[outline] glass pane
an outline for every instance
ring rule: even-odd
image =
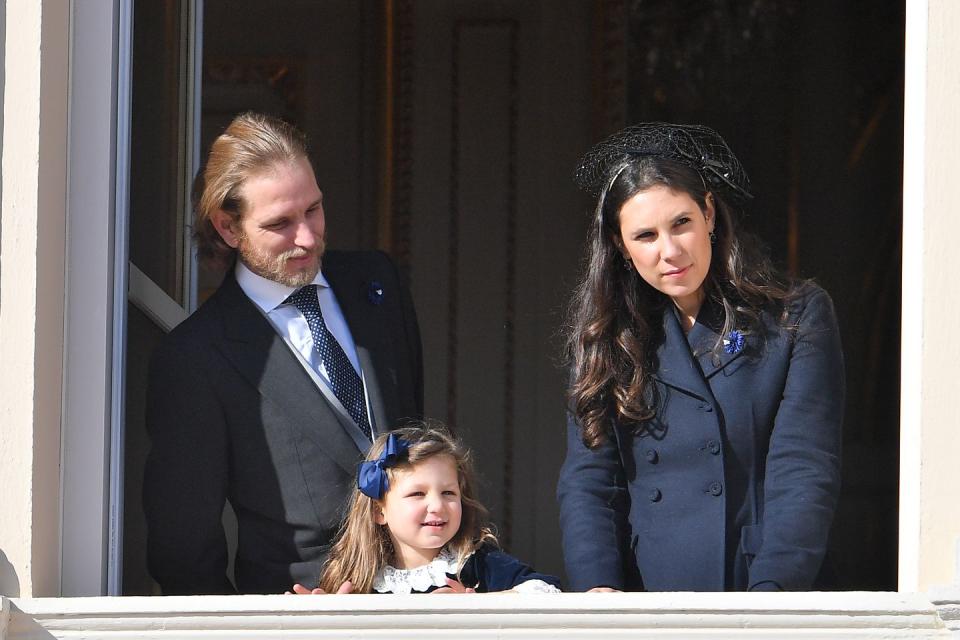
[[[130,260],[172,298],[183,305],[183,213],[185,205],[184,160],[185,87],[187,78],[184,18],[186,3],[176,0],[137,2],[134,9],[130,200]]]
[[[184,213],[186,209],[187,127],[190,122],[186,108],[186,89],[192,77],[188,64],[188,0],[157,0],[135,3],[133,21],[130,175],[130,261],[177,303],[185,307],[185,242]],[[146,571],[146,529],[141,497],[144,464],[149,447],[144,418],[148,362],[164,332],[142,309],[128,302],[125,385],[122,595],[146,595],[158,593],[158,588]]]

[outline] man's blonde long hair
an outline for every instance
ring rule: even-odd
[[[377,524],[376,515],[380,508],[378,502],[355,489],[348,513],[339,533],[338,539],[331,550],[320,579],[320,587],[329,593],[335,593],[344,582],[351,581],[354,593],[371,593],[374,577],[380,569],[394,559],[393,546],[387,526]],[[488,511],[475,499],[473,471],[468,450],[441,425],[424,423],[392,431],[395,435],[409,443],[409,448],[398,463],[386,470],[391,486],[398,473],[408,471],[421,462],[437,455],[448,455],[454,459],[458,473],[462,507],[461,527],[445,547],[457,557],[459,568],[482,542],[496,543],[496,538],[487,526]],[[389,434],[383,434],[376,439],[368,453],[366,460],[377,460],[383,451]]]
[[[247,180],[276,166],[308,158],[305,135],[291,124],[272,116],[247,111],[235,117],[223,133],[212,142],[205,165],[195,178],[192,195],[195,217],[194,233],[199,259],[210,265],[228,267],[232,264],[236,250],[225,243],[211,220],[215,211],[224,211],[235,221],[239,221],[247,206],[241,191]]]

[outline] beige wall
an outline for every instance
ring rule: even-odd
[[[2,244],[0,256],[0,426],[0,594],[53,595],[59,594],[60,431],[63,325],[68,43],[69,0],[14,0],[6,4],[5,71],[2,161]]]
[[[960,81],[960,44],[954,35],[960,23],[960,4],[953,0],[909,0],[907,4],[905,120],[901,441],[900,589],[908,592],[955,583],[956,544],[960,536],[960,437],[956,434],[960,421],[960,378],[955,370],[960,357],[960,345],[955,336],[960,307],[956,275],[960,259],[957,248],[958,222],[955,185],[960,164]]]

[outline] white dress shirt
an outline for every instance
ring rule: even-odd
[[[314,348],[313,338],[307,322],[299,310],[292,304],[284,304],[285,299],[298,289],[265,278],[254,273],[238,260],[236,264],[235,273],[238,284],[246,295],[264,314],[287,344],[302,356],[302,362],[311,367],[329,387],[330,378],[319,354]],[[363,383],[368,415],[373,430],[374,422],[370,409],[366,386],[353,338],[333,291],[322,272],[318,272],[312,283],[316,285],[320,309],[327,328],[338,342]]]

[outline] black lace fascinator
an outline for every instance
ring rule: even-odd
[[[575,181],[580,188],[592,194],[598,194],[632,156],[654,156],[676,161],[695,169],[703,180],[705,189],[723,191],[727,195],[739,200],[752,198],[750,181],[740,162],[720,135],[709,127],[698,125],[686,125],[654,122],[637,124],[626,128],[595,145],[581,160],[575,172]]]

